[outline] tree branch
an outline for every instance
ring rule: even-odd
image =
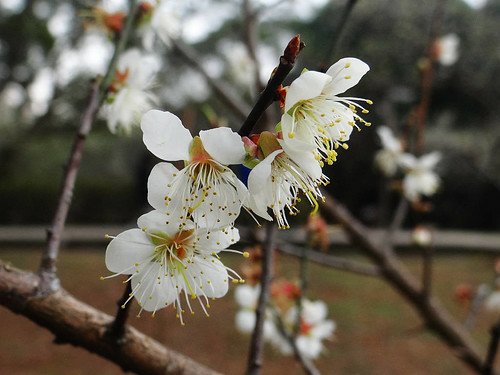
[[[476,371],[480,372],[483,367],[482,355],[476,343],[463,326],[452,317],[436,298],[426,298],[419,283],[407,269],[387,247],[379,244],[368,235],[368,229],[354,218],[347,209],[346,209],[331,196],[325,193],[326,201],[322,208],[326,214],[341,224],[350,236],[353,243],[359,246],[378,265],[385,280],[405,298],[406,298],[426,323],[429,328],[438,334],[441,339],[452,349],[459,358]]]
[[[484,367],[481,373],[483,375],[491,375],[492,373],[495,359],[498,349],[500,337],[500,322],[497,322],[490,330],[491,337],[489,345],[488,352],[485,363]]]
[[[156,341],[129,326],[125,326],[123,339],[120,343],[106,335],[107,329],[114,318],[80,301],[63,289],[43,297],[33,297],[41,280],[36,274],[12,268],[0,262],[0,303],[15,313],[22,315],[52,332],[59,343],[67,343],[84,348],[109,360],[120,366],[123,370],[141,374],[163,375],[167,374],[184,375],[215,375],[219,373],[209,369],[187,357],[163,346]]]
[[[269,288],[272,278],[272,268],[274,248],[275,234],[274,222],[268,222],[266,225],[266,234],[264,246],[263,245],[264,256],[262,260],[262,271],[260,281],[261,288],[256,309],[256,320],[254,330],[251,338],[250,347],[247,370],[247,375],[256,375],[260,374],[263,360],[263,336],[266,306],[268,305],[269,297]]]

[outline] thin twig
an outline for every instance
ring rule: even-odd
[[[386,233],[385,240],[392,248],[394,241],[394,237],[397,232],[402,226],[405,219],[408,213],[409,208],[409,204],[405,197],[401,196],[400,200],[394,214]]]
[[[56,263],[60,248],[62,233],[64,229],[67,217],[71,203],[76,180],[80,166],[86,139],[92,127],[101,103],[104,98],[104,94],[114,74],[118,57],[124,48],[130,35],[132,29],[137,7],[135,5],[135,1],[131,1],[130,13],[127,18],[126,25],[119,39],[112,58],[108,66],[107,73],[102,81],[97,80],[93,83],[87,107],[84,112],[78,131],[75,137],[72,149],[66,165],[61,189],[57,206],[50,229],[47,230],[47,237],[46,241],[47,245],[43,252],[39,270],[41,281],[38,292],[39,296],[56,291],[60,288],[60,283],[56,274]]]
[[[282,56],[280,57],[280,61],[266,87],[259,97],[257,101],[238,132],[242,136],[248,136],[257,122],[268,107],[272,104],[276,97],[276,91],[293,68],[297,57],[304,45],[300,40],[300,36],[296,35],[288,44]]]
[[[307,375],[320,375],[319,370],[315,367],[314,363],[304,356],[300,351],[296,343],[294,336],[290,335],[287,331],[284,323],[279,312],[275,309],[273,309],[273,315],[277,324],[276,325],[281,334],[287,341],[292,348],[296,360],[300,363],[304,370]],[[300,315],[298,315],[298,319],[300,319]]]
[[[334,30],[330,35],[332,35],[330,42],[329,47],[326,51],[323,62],[321,70],[326,71],[325,67],[329,64],[330,61],[334,60],[338,45],[342,35],[344,28],[351,13],[358,0],[347,0],[347,1],[340,18],[340,22],[338,22]]]
[[[483,369],[481,373],[483,375],[491,375],[494,367],[495,358],[497,353],[499,344],[500,336],[500,322],[498,322],[490,329],[490,334],[491,336],[486,359]]]
[[[256,310],[256,320],[254,330],[251,338],[250,347],[247,370],[247,375],[256,375],[260,374],[263,360],[263,335],[266,307],[269,300],[269,288],[272,278],[272,269],[274,248],[275,234],[276,231],[273,222],[268,222],[266,225],[266,235],[263,248],[264,254],[262,261],[262,269],[260,281],[261,288]]]
[[[118,341],[122,340],[125,330],[125,324],[127,320],[129,315],[130,303],[126,303],[130,299],[130,295],[132,292],[131,281],[128,281],[124,290],[124,292],[120,300],[117,301],[118,309],[115,318],[112,323],[111,323],[107,332],[109,336],[113,338]]]
[[[377,277],[381,276],[381,271],[379,267],[372,265],[354,261],[340,257],[322,253],[315,251],[307,250],[309,251],[305,251],[305,256],[311,261],[320,265],[358,274],[366,276],[370,276]],[[302,253],[302,248],[289,244],[280,243],[277,250],[286,254],[298,257],[300,257]]]
[[[423,250],[423,255],[422,286],[422,290],[423,298],[427,300],[431,296],[432,280],[432,275],[433,255],[434,251],[432,245],[427,245]]]
[[[242,4],[242,9],[244,25],[244,34],[243,36],[246,48],[252,62],[254,69],[254,85],[258,92],[263,91],[262,83],[260,79],[260,66],[258,62],[257,53],[257,45],[259,13],[260,12],[252,11],[251,0],[244,0]]]

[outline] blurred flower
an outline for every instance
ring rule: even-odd
[[[421,225],[417,225],[413,230],[411,234],[411,236],[412,242],[421,247],[428,247],[432,242],[432,235],[431,231],[426,227]]]
[[[436,58],[438,62],[444,66],[450,66],[456,63],[459,57],[458,49],[460,44],[460,39],[457,34],[453,33],[445,35],[438,39],[437,40],[435,45],[436,49]]]
[[[400,140],[395,137],[389,127],[383,126],[377,127],[377,133],[382,144],[383,149],[378,151],[375,156],[375,162],[378,167],[387,177],[391,177],[396,174],[398,167],[399,159],[403,153],[403,148]]]
[[[240,136],[229,128],[218,128],[202,131],[194,139],[175,114],[150,109],[142,118],[141,125],[145,146],[156,156],[167,161],[183,160],[186,166],[180,171],[169,163],[159,163],[152,169],[148,182],[148,201],[156,209],[163,211],[167,209],[173,216],[172,221],[185,220],[191,215],[197,223],[208,228],[224,227],[233,223],[239,215],[242,206],[248,198],[248,192],[245,186],[226,165],[243,163],[245,153],[244,146]]]
[[[405,153],[400,158],[400,164],[405,171],[405,176],[403,182],[403,191],[407,199],[413,202],[418,201],[422,195],[429,196],[433,195],[437,190],[439,186],[440,180],[437,174],[433,170],[441,158],[441,154],[438,152],[431,152],[418,158],[411,154]]]
[[[270,288],[270,292],[274,305],[281,311],[285,311],[289,309],[292,305],[296,303],[297,299],[301,297],[301,292],[300,288],[296,283],[289,281],[285,279],[278,279],[273,281]]]
[[[320,166],[312,152],[313,146],[297,140],[293,140],[293,144],[301,143],[301,148],[290,148],[288,144],[277,138],[275,134],[265,131],[255,138],[258,148],[246,147],[255,150],[256,157],[263,158],[250,172],[248,180],[248,187],[250,195],[250,206],[253,212],[268,220],[273,220],[267,212],[267,207],[271,208],[277,221],[279,227],[283,229],[290,228],[286,216],[286,209],[292,216],[299,211],[295,206],[299,200],[298,196],[299,192],[303,193],[316,210],[318,206],[317,198],[323,198],[319,186],[328,182],[328,178],[323,174]],[[253,143],[249,138],[245,138],[247,143]]]
[[[37,72],[33,81],[28,87],[27,90],[30,101],[30,108],[32,113],[37,117],[44,115],[48,111],[50,102],[53,97],[55,89],[55,73],[50,67],[44,67]]]
[[[155,210],[141,216],[136,223],[140,229],[130,229],[113,238],[106,250],[106,267],[115,274],[109,277],[120,275],[131,275],[127,280],[131,281],[132,291],[126,303],[134,296],[143,310],[154,312],[173,303],[178,315],[183,325],[182,313],[184,312],[181,301],[181,294],[185,297],[186,304],[192,314],[190,299],[197,299],[208,317],[206,309],[209,305],[208,298],[219,298],[227,294],[229,278],[236,282],[243,281],[238,275],[218,260],[217,254],[239,240],[239,231],[233,227],[215,231],[197,227],[192,221],[187,221],[179,226],[178,222],[166,224],[169,219],[167,215]],[[228,274],[228,270],[235,276]]]
[[[328,313],[326,304],[321,300],[311,301],[307,299],[303,299],[299,325],[299,330],[295,341],[297,348],[303,356],[309,359],[315,359],[320,355],[324,348],[322,341],[327,338],[331,338],[335,330],[336,326],[334,321],[326,319]],[[297,320],[298,311],[297,306],[293,306],[285,316],[284,321],[288,334],[292,334]],[[272,341],[275,347],[281,351],[285,355],[291,355],[292,349],[288,341],[282,339],[284,337],[278,337]]]
[[[235,299],[240,309],[237,313],[235,319],[237,329],[243,333],[250,333],[254,330],[256,318],[256,314],[255,312],[260,292],[260,285],[251,286],[247,285],[239,285],[235,290]],[[274,324],[270,316],[270,312],[266,309],[266,318],[264,322],[264,339],[268,340],[273,336],[277,334]]]
[[[347,148],[345,143],[349,138],[356,121],[370,125],[357,114],[358,110],[365,114],[369,111],[356,102],[362,101],[371,104],[371,100],[349,97],[339,97],[338,95],[356,85],[369,70],[369,66],[360,60],[353,58],[343,58],[329,68],[326,73],[322,73],[314,71],[305,71],[288,87],[284,107],[284,112],[291,116],[291,121],[281,121],[281,129],[284,143],[289,144],[295,137],[301,141],[315,146],[315,153],[318,158],[322,158],[330,164],[336,160],[337,152],[334,150],[340,146]]]
[[[134,125],[138,124],[141,115],[147,110],[151,108],[156,101],[156,96],[146,90],[151,89],[155,76],[160,68],[158,60],[152,55],[144,55],[137,49],[130,49],[121,56],[118,63],[114,78],[108,90],[107,102],[103,107],[103,115],[106,117],[110,131],[114,133],[119,129],[125,133],[129,133]]]
[[[181,31],[180,17],[176,10],[179,6],[179,2],[175,1],[162,0],[158,2],[145,1],[141,3],[142,17],[143,15],[142,26],[139,30],[139,32],[142,36],[143,47],[147,50],[153,50],[154,42],[157,35],[164,44],[170,47],[170,40],[173,38],[178,38]]]
[[[500,291],[493,291],[487,298],[485,302],[485,306],[486,310],[497,315],[500,314]]]

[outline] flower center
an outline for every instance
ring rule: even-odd
[[[188,230],[180,231],[173,237],[169,237],[166,233],[158,231],[150,234],[150,238],[155,246],[153,261],[162,263],[168,258],[171,262],[178,261],[182,261],[191,254],[190,248],[192,236],[194,230]]]

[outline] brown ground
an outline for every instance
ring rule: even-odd
[[[321,298],[329,303],[331,317],[338,325],[335,341],[327,343],[328,352],[316,362],[323,374],[467,374],[472,373],[431,333],[422,331],[420,319],[388,285],[379,280],[310,265],[310,299]],[[188,318],[187,326],[182,327],[175,318],[172,310],[163,310],[152,319],[148,314],[130,320],[133,325],[170,347],[190,356],[203,363],[227,374],[244,374],[249,338],[238,333],[234,328],[235,303],[230,295],[213,303],[210,319],[200,313]],[[116,366],[82,349],[52,343],[53,335],[25,319],[0,306],[0,374],[20,375],[41,374],[57,375],[96,374],[120,374],[121,370]],[[122,285],[118,278],[104,281],[99,281],[99,276],[107,274],[103,262],[103,251],[79,249],[63,252],[59,264],[61,278],[65,288],[83,300],[109,313],[115,312],[115,302],[122,293]],[[482,255],[438,256],[435,261],[436,292],[458,318],[463,319],[466,309],[454,301],[453,292],[456,285],[465,281],[477,285],[482,282],[491,282],[493,257]],[[283,357],[267,348],[264,374],[302,374],[301,370],[292,359]],[[11,261],[16,267],[35,270],[39,255],[26,249],[9,249],[0,251],[0,258]],[[482,312],[473,334],[485,348],[488,341],[488,328],[493,319]],[[282,257],[283,269],[288,269],[291,276],[296,270],[296,262]],[[418,270],[419,258],[410,255],[406,261],[414,271]],[[236,267],[241,258],[229,257],[230,262]]]

